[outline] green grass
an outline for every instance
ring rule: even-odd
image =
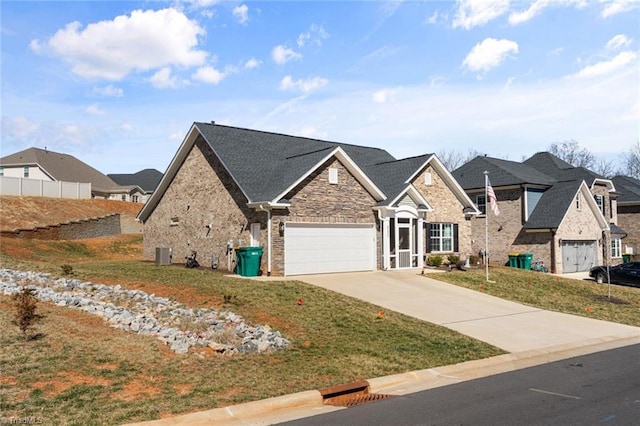
[[[183,303],[187,300],[194,307],[212,307],[229,309],[256,323],[268,324],[292,342],[290,349],[264,354],[237,356],[220,356],[200,350],[181,356],[171,353],[156,339],[109,328],[101,319],[41,302],[37,308],[44,317],[34,329],[42,338],[25,342],[13,324],[10,298],[0,296],[0,412],[6,417],[37,416],[52,424],[112,424],[153,419],[169,415],[219,407],[348,382],[488,357],[501,354],[501,350],[444,328],[389,311],[379,318],[379,307],[300,282],[290,281],[259,281],[231,278],[210,270],[195,270],[177,266],[156,266],[151,262],[131,261],[102,261],[98,255],[82,262],[73,254],[66,263],[72,264],[75,278],[113,283],[156,291],[161,288]],[[3,267],[18,267],[60,274],[60,257],[53,263],[34,263],[2,255]]]
[[[636,326],[640,326],[640,288],[615,285],[601,285],[589,280],[578,280],[537,272],[504,267],[491,267],[489,277],[492,282],[487,282],[484,269],[474,269],[467,271],[454,271],[437,275],[437,279],[501,298],[548,310],[582,316]]]

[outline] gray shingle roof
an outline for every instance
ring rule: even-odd
[[[108,192],[119,188],[118,184],[108,177],[92,167],[70,155],[37,148],[29,148],[22,151],[0,158],[0,165],[5,166],[38,166],[53,179],[57,181],[61,181],[87,183],[91,183],[93,190]]]
[[[207,123],[194,123],[198,130],[248,197],[250,202],[266,201],[272,200],[292,185],[334,149],[340,146],[363,171],[366,166],[396,160],[388,152],[379,149],[266,132]]]
[[[488,157],[478,156],[452,172],[452,174],[464,190],[484,188],[485,183],[484,178],[484,171],[489,172],[489,179],[493,187],[526,184],[533,184],[551,186],[557,180],[525,164],[512,161]]]
[[[559,180],[583,180],[590,186],[595,179],[604,179],[604,177],[583,167],[575,167],[552,154],[548,152],[539,152],[523,162],[528,165],[543,173],[553,177]]]
[[[138,186],[146,192],[149,193],[154,192],[164,174],[155,169],[145,169],[132,174],[110,174],[106,175],[119,185],[127,186],[128,185]]]
[[[412,157],[400,160],[389,161],[368,165],[364,167],[364,171],[385,194],[389,198],[379,204],[386,204],[397,197],[408,185],[406,182],[412,175],[418,171],[433,154],[426,154],[420,156]]]
[[[574,201],[577,193],[583,181],[567,181],[557,183],[545,191],[542,196],[533,212],[524,226],[525,229],[536,229],[557,228],[561,223],[567,211]]]
[[[640,180],[638,180],[628,176],[616,176],[612,178],[612,180],[615,186],[618,197],[617,199],[618,203],[636,203],[640,202]]]

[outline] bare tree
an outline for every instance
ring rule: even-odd
[[[640,180],[640,139],[626,152],[622,154],[623,160],[623,167],[620,172],[627,175]]]
[[[548,151],[559,158],[576,167],[583,167],[589,169],[594,166],[595,160],[594,156],[591,152],[584,148],[580,148],[579,143],[574,140],[570,140],[559,143],[554,143],[549,146]]]
[[[464,164],[470,161],[474,158],[483,154],[478,151],[474,149],[469,148],[466,154],[459,151],[447,149],[443,148],[436,154],[438,158],[449,171],[453,171]]]
[[[598,157],[594,162],[593,168],[592,170],[596,173],[606,178],[610,178],[616,175],[618,172],[615,165],[613,161],[608,160],[603,157]]]

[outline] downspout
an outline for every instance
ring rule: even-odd
[[[556,234],[557,230],[552,228],[551,231],[552,237],[552,241],[551,239],[552,244],[550,252],[550,272],[555,273],[557,273],[556,262],[556,255],[557,251],[556,249],[556,245],[558,242],[556,240]]]
[[[271,276],[271,266],[272,236],[272,224],[271,209],[265,209],[261,203],[258,210],[267,212],[267,270],[267,276]]]

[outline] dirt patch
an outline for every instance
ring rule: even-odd
[[[83,384],[87,385],[108,386],[112,383],[109,380],[102,378],[82,374],[77,372],[66,371],[64,372],[59,372],[54,379],[36,382],[32,384],[31,388],[42,390],[48,397],[54,397],[71,388],[74,386]]]
[[[605,302],[614,304],[619,305],[630,305],[631,303],[625,300],[619,298],[613,297],[609,297],[605,295],[595,295],[594,294],[593,299],[601,302]]]
[[[122,390],[111,395],[113,398],[125,401],[132,401],[141,398],[153,396],[159,394],[161,391],[155,384],[163,381],[161,377],[152,377],[139,374],[136,378],[132,380],[124,386]]]

